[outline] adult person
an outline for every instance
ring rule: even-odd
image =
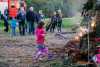
[[[52,18],[51,16],[51,21],[50,32],[54,32],[57,22],[57,19],[56,12],[54,12]]]
[[[44,22],[44,19],[45,17],[42,10],[39,10],[39,13],[37,15],[37,21],[38,23],[43,22]]]
[[[26,17],[28,24],[28,30],[29,34],[33,34],[34,32],[34,28],[35,30],[34,26],[35,28],[34,23],[36,18],[35,17],[34,8],[32,7],[30,7],[29,10],[28,12],[27,10]]]
[[[25,12],[23,7],[21,7],[18,13],[17,17],[19,24],[19,29],[20,35],[25,35]]]
[[[6,15],[3,15],[4,25],[5,28],[4,31],[7,32],[9,31],[9,26],[8,19]]]
[[[9,15],[8,12],[8,8],[6,6],[6,9],[4,11],[4,15],[6,15],[7,17],[8,20],[8,15]]]
[[[62,20],[62,15],[61,10],[58,10],[56,15],[57,17],[57,28],[58,32],[61,32]]]

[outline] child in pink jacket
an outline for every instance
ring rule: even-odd
[[[37,28],[35,33],[36,37],[37,48],[40,50],[44,49],[45,47],[44,43],[45,41],[45,35],[46,33],[44,27],[43,28],[44,23],[42,22],[38,24]]]
[[[48,54],[48,49],[45,45],[44,43],[45,41],[45,35],[46,33],[44,27],[43,28],[44,23],[42,22],[38,24],[35,34],[36,36],[37,49],[38,49],[36,53],[36,58],[38,59],[42,54],[42,56]]]

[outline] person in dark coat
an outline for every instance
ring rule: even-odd
[[[26,13],[26,17],[28,24],[28,30],[29,34],[34,34],[34,28],[35,30],[34,26],[35,27],[34,23],[36,19],[36,15],[33,10],[33,7],[30,7],[29,11]]]
[[[51,21],[50,32],[54,32],[55,28],[56,28],[57,20],[56,12],[55,11],[52,17],[51,16]]]
[[[20,35],[25,35],[25,20],[26,16],[25,18],[25,12],[23,8],[22,7],[19,11],[18,16],[17,14],[17,18],[19,23],[19,29]]]
[[[57,13],[57,26],[58,32],[61,32],[62,20],[62,15],[61,10],[58,10]]]
[[[38,12],[36,16],[37,23],[44,22],[44,19],[45,17],[42,11],[43,10],[39,10],[39,14]]]
[[[9,12],[7,6],[6,9],[4,11],[4,15],[8,16],[7,17],[8,20],[9,16]]]
[[[3,15],[4,25],[5,28],[4,31],[7,32],[9,31],[9,26],[8,19],[6,15]]]

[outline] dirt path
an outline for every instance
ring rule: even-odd
[[[0,65],[1,65],[0,67],[10,67],[8,66],[13,67],[33,67],[31,66],[32,64],[32,56],[35,50],[35,41],[34,36],[27,36],[29,35],[25,36],[19,36],[13,37],[13,38],[8,35],[10,34],[6,34],[0,31]],[[72,35],[74,34],[66,34],[66,37],[68,37],[68,39],[64,39],[63,37],[56,36],[56,33],[48,33],[46,37],[46,41],[48,45],[49,48],[60,48],[64,46],[68,41],[69,39],[73,37]]]

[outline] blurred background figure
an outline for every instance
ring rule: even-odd
[[[18,13],[17,17],[19,24],[19,29],[20,35],[25,35],[25,20],[26,16],[25,13],[24,8],[20,8],[19,12]]]
[[[54,12],[52,17],[51,18],[51,23],[50,28],[50,32],[54,32],[55,29],[57,24],[57,18],[56,14],[58,13]]]
[[[16,30],[17,24],[17,20],[13,17],[11,21],[11,36],[16,36]]]
[[[28,27],[28,33],[30,34],[34,34],[34,28],[35,30],[34,26],[35,28],[34,22],[35,24],[35,18],[36,20],[35,15],[34,8],[32,7],[30,7],[26,14],[26,16]]]
[[[62,14],[61,10],[57,10],[57,28],[58,32],[61,32],[62,20]]]
[[[4,15],[8,16],[7,17],[7,20],[9,15],[8,8],[6,6],[6,9],[4,11]]]
[[[38,23],[43,22],[44,22],[45,17],[42,10],[39,10],[39,12],[37,16],[38,20]]]
[[[9,25],[7,15],[3,14],[4,26],[4,31],[7,32],[9,31]]]

